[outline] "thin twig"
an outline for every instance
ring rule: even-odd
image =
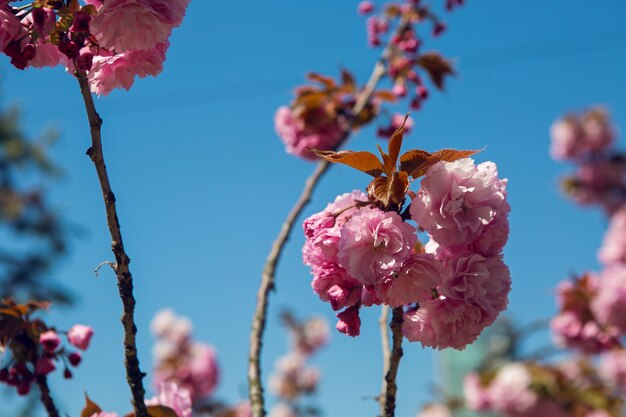
[[[248,371],[249,393],[253,417],[264,417],[266,413],[264,404],[263,389],[260,362],[263,336],[266,324],[269,292],[275,288],[275,271],[285,246],[297,219],[311,200],[313,192],[320,180],[330,167],[330,162],[323,160],[318,163],[312,174],[307,178],[303,191],[285,220],[277,237],[272,246],[264,267],[257,296],[257,304],[254,312],[250,340],[249,363]],[[351,117],[344,135],[334,149],[339,149],[349,137],[353,123],[369,102],[379,82],[386,74],[386,62],[395,47],[390,43],[385,49],[376,63],[368,81],[363,89],[359,94],[351,113]],[[398,34],[402,32],[408,27],[408,22],[402,21],[397,29]]]
[[[112,250],[116,261],[114,268],[117,278],[118,288],[123,307],[123,313],[121,319],[124,330],[124,342],[126,375],[128,384],[131,390],[134,412],[136,417],[149,417],[144,401],[145,392],[142,380],[145,374],[140,370],[135,337],[137,330],[134,319],[135,299],[133,295],[133,281],[129,267],[130,259],[125,251],[122,238],[116,207],[116,200],[110,184],[104,159],[101,138],[101,130],[102,120],[96,110],[87,79],[84,73],[77,73],[76,76],[79,83],[89,121],[92,145],[87,151],[96,169],[104,201],[107,223],[112,241]]]
[[[390,325],[392,333],[392,349],[385,367],[387,370],[383,380],[383,384],[379,400],[382,414],[383,417],[394,417],[395,411],[397,389],[396,378],[399,366],[400,360],[403,355],[402,343],[403,337],[402,331],[403,315],[403,310],[401,306],[393,309],[392,319]]]
[[[40,375],[35,375],[35,381],[40,391],[40,399],[44,406],[49,417],[59,417],[59,413],[55,405],[48,386],[46,376]]]

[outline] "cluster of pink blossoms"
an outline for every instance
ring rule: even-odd
[[[303,399],[315,392],[320,378],[320,374],[318,369],[307,365],[308,359],[328,342],[329,335],[328,326],[325,320],[320,318],[313,318],[303,322],[299,322],[289,314],[284,314],[283,318],[289,329],[291,341],[290,351],[276,362],[275,372],[270,378],[269,386],[272,392],[278,397],[279,401],[270,411],[270,417],[295,417],[306,414],[303,410]],[[311,411],[313,409],[308,405],[307,410]]]
[[[171,32],[182,22],[189,0],[84,0],[82,7],[78,0],[65,1],[39,0],[28,5],[12,6],[7,0],[0,2],[0,49],[11,58],[11,63],[18,68],[64,66],[70,71],[86,72],[92,91],[98,94],[107,94],[115,88],[130,89],[135,77],[157,76],[162,70]]]
[[[554,159],[573,162],[577,165],[575,173],[563,179],[563,190],[578,203],[586,205],[599,204],[610,214],[626,203],[626,157],[614,149],[615,131],[605,110],[598,107],[589,110],[579,115],[568,115],[554,123],[551,129],[552,142],[550,152]]]
[[[14,338],[5,346],[0,346],[0,351],[6,351],[2,361],[6,363],[0,370],[0,382],[15,387],[18,395],[25,395],[30,392],[31,386],[37,376],[46,376],[55,370],[59,361],[64,365],[64,376],[67,380],[73,376],[69,366],[76,367],[82,362],[82,355],[77,351],[71,351],[61,345],[61,338],[56,330],[42,328],[36,324],[37,331],[35,335],[23,333]],[[81,350],[86,350],[93,335],[93,329],[88,326],[76,324],[66,334],[69,344]],[[33,336],[38,340],[30,340]]]
[[[340,196],[324,210],[304,220],[305,243],[303,250],[303,263],[312,267],[314,291],[335,310],[339,310],[337,330],[354,337],[360,333],[359,308],[379,304],[405,308],[403,332],[407,339],[440,349],[450,347],[461,349],[475,340],[485,327],[490,325],[507,305],[510,288],[510,272],[503,262],[501,253],[508,236],[508,215],[510,208],[506,200],[506,180],[499,179],[494,163],[474,164],[473,160],[465,158],[454,162],[438,162],[428,169],[417,194],[411,201],[410,216],[431,238],[424,251],[419,250],[416,228],[395,211],[385,212],[373,204],[364,193],[357,191]]]
[[[173,382],[166,382],[160,384],[158,387],[158,394],[152,398],[145,401],[146,406],[164,406],[169,408],[175,413],[177,417],[193,417],[192,403],[190,394],[188,390]],[[119,417],[118,413],[112,412],[100,411],[91,415],[90,417]]]
[[[165,382],[174,382],[187,391],[193,401],[206,398],[212,394],[218,384],[219,372],[214,350],[210,345],[192,340],[191,336],[192,326],[188,319],[176,316],[172,310],[165,309],[156,314],[151,324],[152,333],[158,338],[153,349],[155,362],[154,371],[154,387],[159,387]]]

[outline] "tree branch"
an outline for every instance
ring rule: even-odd
[[[307,178],[303,191],[286,218],[266,260],[257,297],[257,303],[254,314],[250,339],[249,364],[248,370],[249,392],[253,417],[264,417],[266,413],[264,405],[263,388],[261,377],[260,359],[262,346],[262,341],[267,317],[268,299],[270,291],[274,289],[276,268],[296,220],[310,201],[313,193],[320,180],[330,167],[330,162],[323,160],[318,163],[313,173]],[[386,74],[386,63],[394,47],[391,42],[384,50],[380,58],[375,65],[368,81],[363,89],[359,94],[351,113],[351,117],[343,137],[333,149],[339,149],[349,137],[353,122],[363,110],[371,98],[379,82]],[[410,25],[406,20],[398,25],[397,33],[401,33]]]
[[[145,374],[140,370],[135,338],[137,330],[134,319],[135,299],[133,295],[133,281],[129,267],[130,259],[125,251],[122,238],[116,207],[116,200],[110,184],[104,159],[101,138],[101,130],[102,120],[96,110],[92,95],[85,74],[80,72],[75,74],[79,83],[89,121],[92,145],[86,152],[94,164],[102,192],[105,207],[107,223],[112,242],[112,249],[116,262],[113,268],[117,277],[118,289],[123,306],[123,313],[121,319],[124,331],[125,364],[127,381],[131,390],[134,412],[136,417],[149,417],[144,401],[145,392],[142,380]]]
[[[46,376],[40,375],[35,375],[35,381],[40,391],[40,399],[44,406],[49,417],[59,417],[59,413],[57,409],[51,396],[49,388],[47,384],[47,380]]]
[[[393,309],[392,319],[390,325],[392,332],[392,336],[393,346],[390,355],[387,356],[385,365],[386,373],[384,377],[379,401],[381,409],[381,415],[384,417],[394,417],[395,413],[396,397],[397,389],[396,378],[399,366],[400,360],[403,355],[402,343],[403,337],[402,331],[403,315],[403,310],[401,306]]]

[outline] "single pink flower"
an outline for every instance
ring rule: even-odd
[[[149,51],[154,49],[157,45],[166,43],[173,28],[181,23],[187,7],[189,0],[109,0],[103,3],[91,24],[91,30],[101,47],[124,53],[132,50],[139,51]]]
[[[365,285],[373,285],[381,282],[387,276],[400,270],[402,266],[410,257],[417,239],[414,227],[405,222],[396,212],[384,212],[378,208],[365,207],[354,213],[348,222],[341,228],[338,255],[340,265],[345,268],[348,273]]]
[[[610,221],[607,232],[605,234],[602,246],[598,252],[598,257],[603,264],[608,265],[618,263],[626,264],[626,206],[613,214]]]
[[[600,323],[611,325],[619,329],[622,333],[626,332],[626,302],[626,265],[614,265],[605,269],[602,273],[598,283],[598,288],[596,296],[591,303],[591,309]]]
[[[442,263],[430,254],[419,254],[411,257],[398,272],[386,278],[381,285],[378,285],[376,290],[382,302],[393,307],[399,307],[406,304],[415,303],[419,303],[430,300],[434,298],[435,290],[440,284],[442,277]]]
[[[412,218],[431,235],[438,244],[451,249],[456,248],[462,250],[480,238],[485,229],[500,216],[506,216],[511,209],[506,200],[506,180],[499,180],[496,165],[490,161],[476,165],[472,159],[466,158],[452,162],[439,162],[428,169],[417,195],[412,201],[410,210]]]
[[[88,348],[90,341],[94,333],[92,327],[78,324],[72,327],[68,332],[67,336],[70,343],[74,346],[80,349],[85,350]]]
[[[97,56],[93,57],[93,64],[88,76],[92,93],[107,95],[115,88],[123,88],[127,90],[133,85],[135,77],[145,78],[147,75],[156,76],[162,71],[166,53],[169,43],[159,43],[154,49],[142,51],[134,50],[111,56]]]
[[[460,301],[446,299],[442,296],[437,299],[427,301],[420,304],[419,309],[404,314],[403,331],[404,336],[410,341],[419,341],[422,345],[439,349],[450,347],[460,350],[464,349],[466,345],[475,341],[485,327],[492,324],[497,316],[481,309],[471,304],[466,304]]]
[[[158,390],[158,395],[145,401],[146,405],[162,405],[171,408],[176,413],[178,417],[192,417],[192,402],[190,392],[186,389],[179,386],[178,384],[170,382],[164,382],[159,385]]]
[[[42,344],[45,350],[51,353],[55,351],[60,344],[61,341],[57,333],[53,330],[48,330],[48,331],[41,333],[39,339],[39,343]]]

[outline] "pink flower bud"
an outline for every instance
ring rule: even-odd
[[[373,2],[365,0],[359,3],[357,10],[360,15],[365,15],[370,13],[374,11],[375,7],[373,3]]]
[[[66,368],[63,375],[65,379],[71,379],[73,377],[72,372],[68,369]]]
[[[351,307],[336,315],[339,320],[336,325],[337,330],[340,332],[353,337],[360,335],[360,327],[361,323],[359,315],[359,311],[358,307]]]
[[[68,359],[71,365],[75,367],[79,365],[81,363],[82,359],[81,354],[78,352],[73,352],[68,355]]]
[[[93,335],[93,329],[89,326],[77,324],[72,327],[68,332],[67,336],[70,343],[74,346],[82,350],[87,350],[88,346]]]
[[[44,376],[55,370],[56,368],[52,358],[45,356],[38,359],[35,366],[35,374],[39,375]]]
[[[48,352],[52,353],[56,350],[59,345],[61,341],[56,332],[52,330],[48,330],[40,335],[39,339],[39,343],[43,345],[43,346]]]
[[[447,27],[445,23],[440,21],[438,22],[437,22],[432,31],[432,35],[433,37],[437,37],[441,35],[446,29]]]
[[[17,394],[20,396],[24,396],[28,394],[30,392],[31,384],[30,382],[23,381],[17,385]]]

